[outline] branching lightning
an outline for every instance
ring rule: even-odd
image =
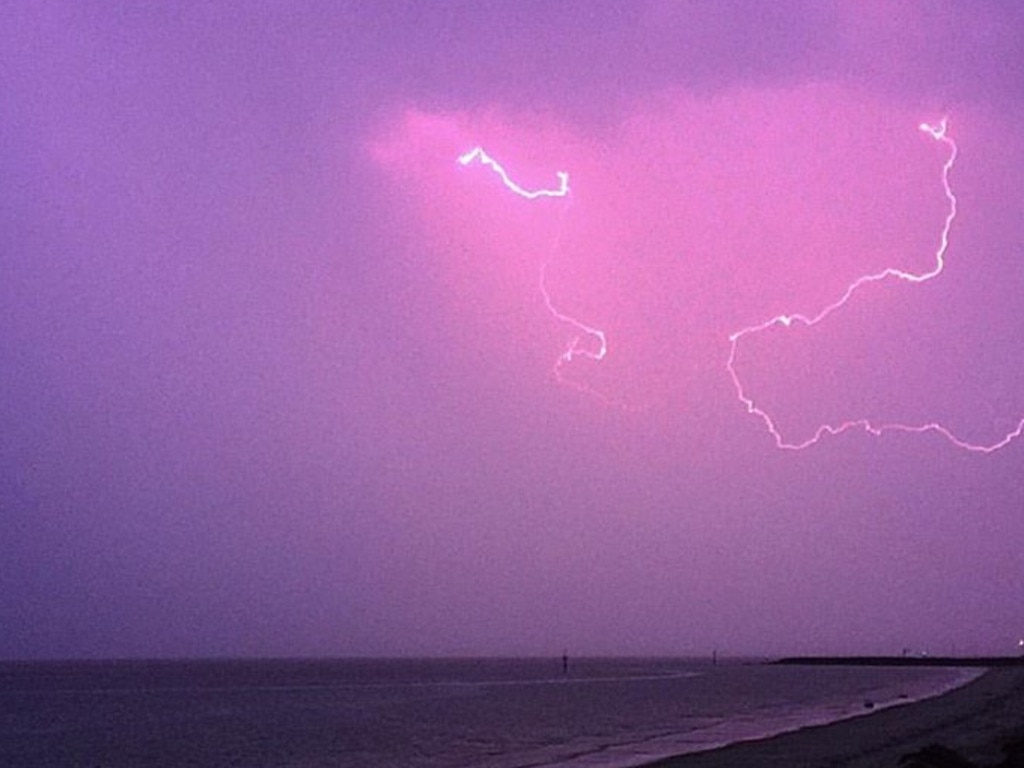
[[[888,432],[921,433],[936,432],[960,449],[987,454],[999,450],[1024,433],[1024,418],[1011,431],[992,444],[976,444],[963,439],[938,422],[918,424],[892,423],[877,424],[868,419],[847,420],[837,424],[821,424],[807,440],[795,442],[786,439],[778,428],[774,417],[747,394],[735,367],[740,342],[777,326],[788,328],[796,324],[812,328],[846,305],[864,286],[890,280],[899,280],[916,284],[934,279],[943,272],[952,228],[958,212],[958,200],[950,183],[950,176],[958,156],[958,146],[948,133],[948,120],[944,118],[936,124],[921,123],[918,129],[946,147],[948,152],[941,171],[941,183],[949,207],[941,230],[933,268],[920,274],[890,267],[855,279],[837,299],[813,315],[797,313],[776,315],[760,323],[743,328],[728,335],[729,349],[725,367],[740,401],[748,412],[761,420],[779,449],[801,450],[816,444],[826,435],[839,435],[857,427],[876,437]],[[608,402],[606,397],[586,386],[563,378],[561,368],[582,356],[598,363],[607,356],[608,346],[605,332],[564,313],[555,306],[546,285],[546,263],[541,265],[539,286],[546,308],[555,319],[574,328],[577,333],[555,363],[554,372],[557,379]],[[559,184],[556,188],[529,190],[513,181],[503,167],[479,146],[458,157],[458,163],[467,167],[475,161],[492,170],[509,190],[521,197],[531,200],[547,197],[569,197],[569,173],[557,172]]]
[[[782,314],[732,333],[729,337],[730,347],[726,368],[740,401],[749,413],[759,418],[764,423],[779,449],[799,450],[815,445],[825,434],[838,435],[857,427],[877,437],[888,432],[922,433],[933,432],[940,434],[959,448],[973,452],[990,453],[1005,446],[1024,432],[1024,418],[1019,422],[1015,429],[996,442],[989,444],[976,444],[962,439],[940,423],[932,422],[921,424],[886,423],[878,425],[867,419],[848,420],[837,424],[821,424],[810,437],[800,442],[789,442],[778,429],[774,418],[747,394],[735,369],[735,362],[739,343],[746,337],[755,335],[775,326],[791,327],[795,322],[810,327],[816,325],[846,304],[863,286],[891,279],[896,279],[914,283],[923,283],[940,275],[944,271],[951,229],[957,214],[958,201],[949,179],[958,155],[958,146],[948,133],[948,120],[944,118],[936,124],[921,123],[919,129],[948,148],[948,155],[942,167],[941,182],[949,206],[940,235],[933,269],[918,274],[892,268],[860,277],[850,284],[839,298],[812,316],[801,314]]]
[[[601,330],[590,326],[562,312],[555,307],[546,286],[546,262],[541,268],[539,286],[546,307],[555,318],[573,327],[582,335],[578,335],[571,340],[566,349],[559,358],[563,363],[570,363],[578,356],[586,357],[596,362],[603,360],[607,353],[607,341],[606,334]],[[589,348],[584,344],[583,335],[589,336],[597,342],[596,350]]]
[[[608,402],[607,398],[582,384],[566,380],[563,375],[562,367],[581,357],[599,362],[605,358],[608,348],[605,332],[563,312],[556,307],[546,284],[547,263],[543,262],[540,269],[539,288],[546,308],[555,319],[572,327],[576,333],[554,364],[554,375],[559,382],[566,383]],[[567,172],[557,172],[558,188],[529,190],[516,183],[499,163],[478,146],[458,157],[458,163],[466,167],[475,161],[492,170],[501,180],[505,187],[517,195],[529,200],[548,197],[568,197],[570,192],[569,185],[569,176]]]

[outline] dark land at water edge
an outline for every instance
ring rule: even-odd
[[[773,661],[774,664],[787,665],[836,666],[902,666],[994,668],[1009,667],[1024,667],[1024,656],[1010,657],[1004,656],[998,657],[916,656],[902,656],[834,656],[788,657]]]
[[[997,666],[966,685],[936,697],[821,726],[810,727],[762,740],[742,742],[711,751],[684,755],[650,763],[646,768],[841,768],[1024,768],[1024,669],[1019,663]]]

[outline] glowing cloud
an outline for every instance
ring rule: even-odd
[[[818,325],[850,302],[860,290],[871,284],[895,279],[914,284],[923,283],[939,276],[944,271],[951,231],[958,212],[958,201],[949,180],[958,156],[958,146],[948,133],[948,120],[944,118],[936,124],[923,123],[918,126],[920,131],[947,148],[948,154],[941,168],[940,181],[949,207],[939,235],[933,267],[919,274],[891,267],[859,277],[849,284],[838,298],[813,315],[796,313],[776,315],[760,323],[745,327],[728,335],[729,349],[725,367],[739,400],[748,412],[761,420],[780,449],[801,450],[816,444],[825,434],[838,435],[857,427],[876,437],[888,432],[922,433],[935,431],[958,448],[973,452],[990,453],[1005,446],[1024,432],[1024,419],[1000,439],[990,444],[973,443],[963,439],[938,422],[911,424],[895,422],[878,424],[868,419],[847,420],[836,424],[820,424],[809,438],[799,441],[788,440],[781,432],[774,417],[748,394],[736,369],[736,360],[740,343],[772,328],[791,328],[794,324],[810,327]],[[545,282],[547,264],[543,263],[540,270],[539,287],[547,310],[557,321],[570,325],[578,332],[555,363],[554,372],[558,380],[608,402],[607,398],[583,384],[564,379],[561,368],[581,356],[599,363],[609,353],[605,332],[561,311],[555,306]],[[463,166],[479,163],[494,172],[508,190],[528,200],[549,197],[569,198],[570,193],[568,172],[557,172],[558,186],[553,188],[527,189],[515,182],[501,165],[479,146],[458,157],[457,162]]]

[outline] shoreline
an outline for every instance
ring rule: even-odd
[[[1004,758],[1003,748],[1009,741],[1024,739],[1024,669],[997,668],[989,670],[973,681],[933,697],[822,725],[811,726],[762,739],[738,742],[711,750],[679,755],[643,764],[642,768],[760,768],[816,768],[821,765],[836,768],[898,768],[901,757],[937,744],[953,750],[977,766],[998,766]]]
[[[777,665],[800,666],[861,666],[908,667],[939,667],[992,669],[998,667],[1024,667],[1024,657],[1020,656],[1007,657],[977,656],[967,657],[945,656],[807,656],[805,657],[785,657],[768,663]]]

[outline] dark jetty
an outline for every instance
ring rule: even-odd
[[[770,663],[786,665],[849,666],[890,666],[973,667],[991,668],[996,667],[1024,667],[1024,657],[963,657],[941,656],[816,656],[812,657],[789,657],[776,660]]]

